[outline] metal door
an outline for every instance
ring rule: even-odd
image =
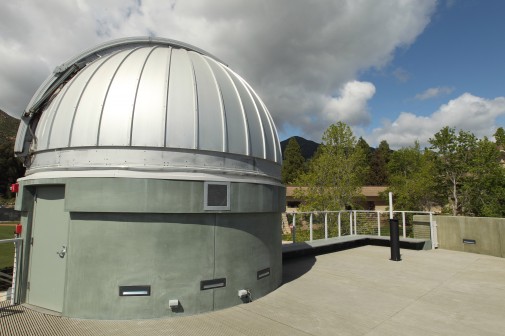
[[[67,258],[66,252],[68,237],[69,214],[64,209],[64,186],[37,186],[32,225],[32,245],[30,255],[30,262],[27,293],[27,303],[57,312],[62,312],[64,294],[66,263]]]

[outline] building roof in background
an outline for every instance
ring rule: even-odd
[[[366,197],[378,197],[380,193],[385,191],[388,187],[386,186],[363,186],[362,189],[362,195]],[[286,196],[289,197],[293,197],[295,189],[299,188],[303,188],[304,189],[308,187],[291,186],[287,186],[286,189]]]

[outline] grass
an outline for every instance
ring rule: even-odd
[[[3,205],[14,206],[15,202],[15,197],[13,197],[9,198],[4,196],[0,196],[0,205]]]
[[[12,267],[14,259],[14,243],[5,243],[0,245],[0,270],[6,267]],[[15,226],[8,226],[0,225],[0,240],[5,239],[9,239],[14,238],[14,232]]]

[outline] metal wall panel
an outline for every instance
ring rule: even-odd
[[[264,136],[265,146],[265,159],[275,161],[275,144],[273,136],[272,127],[271,129],[270,121],[267,116],[267,112],[264,107],[261,101],[257,95],[247,83],[246,84],[254,100],[261,122],[263,132]]]
[[[137,89],[141,72],[146,58],[151,48],[133,49],[125,58],[118,68],[110,85],[104,105],[101,119],[98,144],[102,146],[129,146],[130,142],[130,137],[131,125]]]
[[[57,148],[68,147],[72,127],[71,127],[76,107],[82,92],[87,83],[87,76],[84,74],[80,76],[75,76],[67,85],[69,89],[64,92],[61,103],[57,106],[57,110],[51,123],[46,125],[50,127],[49,132],[49,140],[47,148]],[[38,150],[47,149],[45,148],[38,148]]]
[[[221,95],[214,76],[210,68],[204,59],[200,55],[193,52],[189,52],[189,56],[195,71],[195,75],[197,91],[198,109],[198,149],[217,151],[226,151],[224,147],[224,138],[226,138],[226,129],[223,127],[224,123],[223,108],[221,99]]]
[[[117,68],[121,62],[128,53],[128,51],[122,51],[109,58],[100,59],[98,62],[103,64],[96,73],[94,73],[82,95],[80,106],[77,113],[72,130],[73,134],[71,140],[71,146],[97,146],[98,131],[100,122],[101,112],[110,82]],[[68,101],[67,106],[73,103]],[[62,107],[61,110],[59,113],[63,113]]]
[[[48,108],[42,115],[39,121],[35,134],[37,139],[36,148],[38,150],[47,149],[49,144],[50,139],[52,124],[54,120],[56,114],[69,86],[70,85],[66,85],[62,90],[52,101]]]
[[[165,139],[165,132],[167,107],[168,82],[170,75],[170,68],[171,48],[162,48],[156,47],[151,53],[146,61],[138,87],[133,119],[131,141],[132,146],[164,147]]]
[[[235,85],[240,95],[241,99],[247,119],[249,129],[250,139],[251,151],[250,155],[261,158],[265,158],[264,143],[264,136],[260,120],[258,116],[258,112],[251,94],[238,75],[232,71],[228,70]]]
[[[173,49],[172,54],[172,59],[170,67],[170,75],[166,124],[166,147],[183,148],[187,148],[196,149],[196,136],[198,128],[196,116],[195,85],[193,69],[186,50],[180,49]]]
[[[282,163],[282,154],[280,142],[275,124],[266,106],[263,104],[264,109],[267,113],[267,116],[270,121],[273,133],[273,141],[274,141],[273,145],[275,148],[275,154],[276,152],[275,158],[275,162]]]
[[[249,143],[249,135],[247,122],[244,109],[238,92],[229,74],[224,70],[222,66],[211,58],[207,57],[207,61],[212,69],[215,76],[219,84],[223,102],[223,106],[226,118],[227,152],[246,155],[250,154]]]
[[[90,66],[80,74],[86,75],[87,81],[86,85],[82,90],[79,101],[74,102],[76,110],[74,115],[74,119],[72,125],[72,131],[70,139],[70,146],[96,146],[97,134],[103,100],[103,95],[99,89],[105,89],[103,79],[98,74],[98,78],[94,78],[97,73],[107,72],[103,67],[111,66],[108,62],[112,55],[109,55],[89,65]],[[117,65],[114,61],[112,66]]]

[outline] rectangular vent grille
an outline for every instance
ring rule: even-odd
[[[257,280],[259,280],[263,278],[268,277],[270,274],[270,268],[266,268],[264,269],[263,269],[257,272]]]
[[[226,278],[219,278],[221,279],[217,279],[207,280],[201,281],[200,285],[200,289],[202,290],[206,290],[224,287],[226,286]]]
[[[138,285],[136,286],[119,286],[119,296],[150,296],[151,294],[151,286],[147,285]]]
[[[204,210],[217,211],[230,210],[230,182],[204,182]]]

